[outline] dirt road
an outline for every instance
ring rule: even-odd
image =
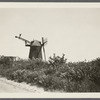
[[[18,92],[24,93],[28,92],[29,93],[36,93],[34,92],[38,93],[42,93],[45,92],[44,89],[39,87],[39,88],[36,86],[32,86],[25,83],[19,83],[9,80],[5,79],[7,78],[1,78],[0,76],[0,93],[20,93]]]

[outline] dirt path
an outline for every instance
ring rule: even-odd
[[[45,92],[46,93],[43,88],[38,87],[40,88],[36,87],[38,86],[30,86],[29,84],[23,83],[19,83],[9,80],[5,79],[7,78],[1,78],[0,76],[0,93],[20,93],[18,92],[27,93],[25,92],[32,93],[36,93],[34,92],[38,93],[42,93]]]

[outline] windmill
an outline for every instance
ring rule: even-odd
[[[29,46],[30,48],[29,57],[30,59],[35,58],[35,59],[38,58],[42,59],[42,47],[43,49],[44,59],[46,62],[46,57],[45,48],[44,47],[47,42],[47,39],[44,39],[42,36],[42,42],[41,42],[37,40],[29,41],[21,37],[21,34],[18,35],[20,36],[15,36],[15,38],[17,38],[25,42],[25,46]]]
[[[43,48],[44,58],[46,62],[46,55],[44,46],[47,42],[47,39],[44,39],[42,36],[42,42],[43,46],[42,46]]]

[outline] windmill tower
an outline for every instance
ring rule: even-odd
[[[42,50],[43,48],[44,59],[46,62],[46,57],[44,45],[47,43],[47,40],[42,37],[42,42],[37,40],[29,41],[21,37],[21,34],[18,35],[20,36],[15,36],[15,38],[17,38],[25,42],[25,46],[29,46],[30,48],[29,57],[30,59],[35,58],[36,59],[37,58],[42,59]]]

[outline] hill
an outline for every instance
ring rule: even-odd
[[[3,77],[5,77],[10,80],[13,80],[20,83],[21,82],[26,82],[27,84],[29,83],[32,85],[37,85],[38,87],[42,87],[47,91],[55,91],[72,92],[100,92],[100,58],[98,58],[94,60],[87,62],[86,61],[80,62],[67,62],[67,59],[65,59],[65,55],[61,55],[63,56],[61,57],[54,55],[54,56],[49,58],[49,60],[45,62],[40,59],[31,59],[33,60],[27,59],[20,59],[12,61],[5,57],[1,56],[0,61],[0,75]]]

